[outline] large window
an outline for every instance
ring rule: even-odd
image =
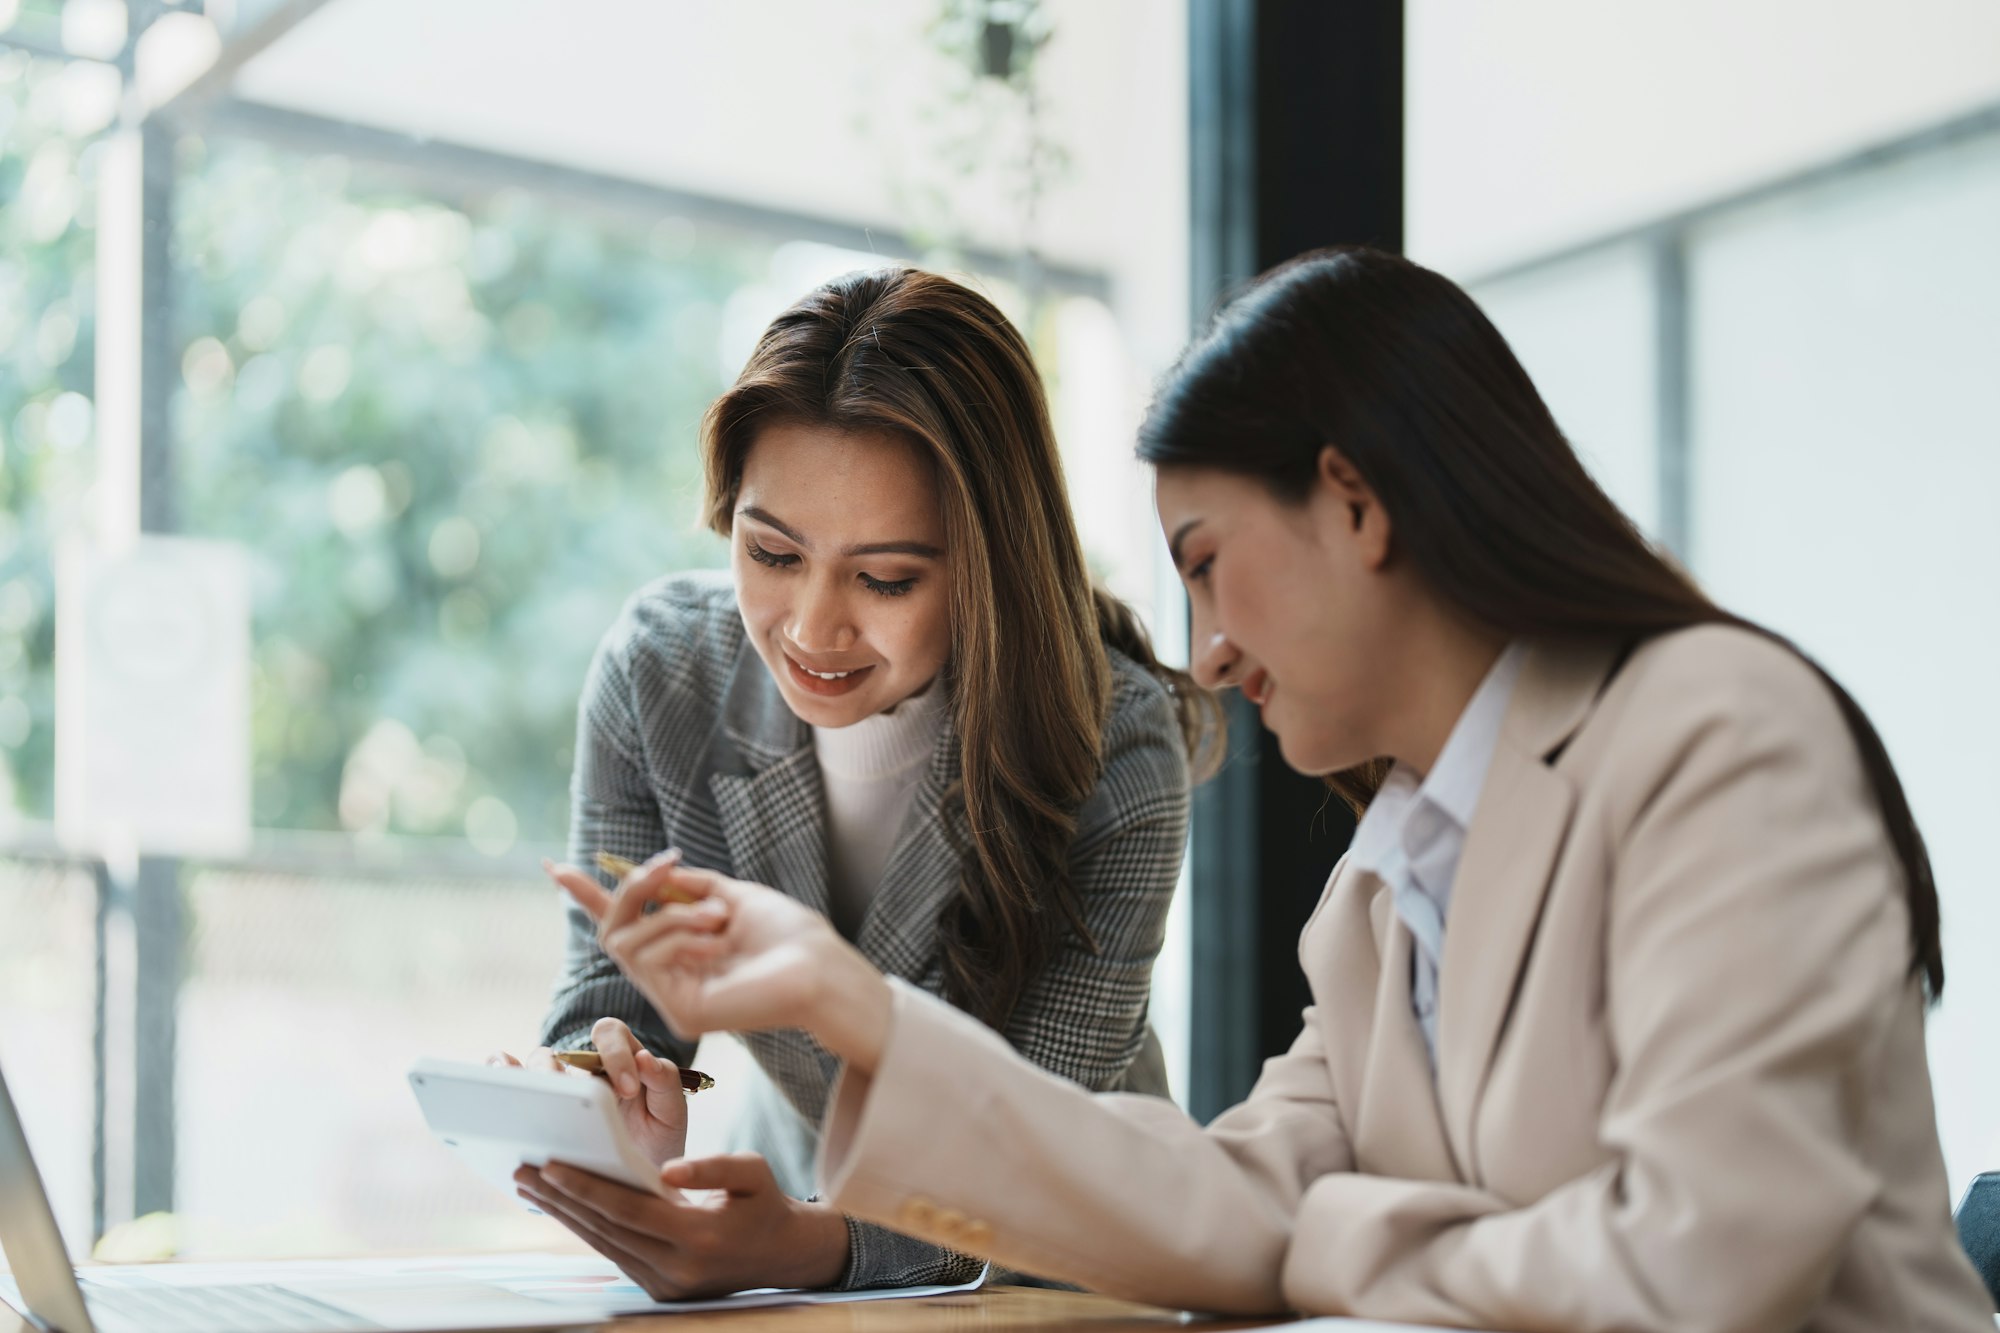
[[[1694,230],[1690,270],[1694,394],[1692,552],[1696,568],[1721,599],[1793,637],[1845,683],[1882,731],[1926,836],[1942,898],[1948,989],[1928,1033],[1943,1139],[1955,1186],[2000,1164],[2000,1066],[1993,1060],[1992,1016],[2000,1010],[2000,976],[1989,964],[2000,935],[2000,902],[1990,890],[1992,777],[1988,759],[2000,745],[2000,716],[1990,704],[1994,662],[2000,658],[2000,534],[1990,510],[2000,484],[2000,160],[2000,132],[1921,152],[1715,218]]]
[[[1483,308],[1501,329],[1549,402],[1559,408],[1559,423],[1601,486],[1649,535],[1660,535],[1659,349],[1655,263],[1650,248],[1635,242],[1479,284],[1475,293]]]
[[[790,0],[762,13],[613,0],[584,15],[546,6],[427,5],[422,23],[383,0],[170,5],[173,42],[146,40],[161,6],[27,4],[0,8],[0,919],[0,1050],[73,1244],[146,1208],[172,1208],[176,1221],[121,1233],[120,1243],[199,1253],[303,1253],[536,1240],[545,1226],[464,1173],[421,1125],[402,1073],[421,1053],[471,1057],[531,1042],[560,957],[560,906],[535,867],[564,840],[576,699],[590,653],[627,595],[662,572],[722,563],[723,545],[700,527],[696,423],[770,318],[816,283],[861,266],[916,261],[963,277],[991,295],[1028,335],[1046,379],[1092,568],[1150,615],[1162,579],[1149,493],[1129,455],[1139,407],[1186,332],[1185,113],[1178,5],[904,0],[859,12]],[[61,537],[102,538],[119,481],[135,471],[146,524],[240,552],[249,580],[250,843],[236,853],[140,862],[56,838],[56,604]],[[1159,1016],[1180,1069],[1184,973],[1169,964]],[[131,338],[132,357],[96,357],[100,313]],[[1127,242],[1123,207],[1146,199],[1145,243]],[[743,1061],[722,1045],[701,1056],[719,1074]],[[729,1114],[720,1095],[700,1102],[697,1121]]]
[[[0,821],[48,820],[53,803],[54,583],[49,551],[93,479],[93,357],[95,253],[91,225],[95,204],[91,125],[71,112],[76,81],[63,63],[0,47],[0,202],[0,361]]]
[[[721,545],[695,526],[700,463],[691,445],[701,409],[723,384],[725,310],[733,295],[771,268],[772,243],[666,216],[650,226],[606,224],[512,191],[480,200],[443,200],[371,183],[366,162],[281,151],[238,138],[185,136],[177,146],[186,169],[175,207],[176,325],[181,374],[174,421],[184,531],[237,543],[251,553],[255,612],[255,814],[258,827],[463,838],[489,856],[563,839],[576,692],[591,651],[627,593],[663,571],[718,563]]]
[[[1988,890],[1989,755],[2000,745],[2000,722],[1987,702],[2000,641],[2000,538],[1988,512],[2000,479],[2000,318],[2000,114],[1982,112],[1856,159],[1701,209],[1612,244],[1552,255],[1473,285],[1603,484],[1653,535],[1669,538],[1716,599],[1790,637],[1838,677],[1869,713],[1890,749],[1928,844],[1942,900],[1948,990],[1928,1029],[1943,1144],[1954,1189],[2000,1162],[2000,1068],[1992,1059],[1991,1017],[2000,1007],[2000,979],[1986,963],[2000,937],[2000,905]],[[1680,514],[1677,530],[1662,531],[1662,513]]]
[[[63,62],[0,46],[0,849],[0,913],[0,1046],[25,1117],[41,1131],[50,1183],[69,1234],[88,1234],[92,1173],[93,887],[89,871],[56,854],[44,831],[53,810],[54,711],[54,544],[92,482],[94,244],[89,224],[95,207],[90,106]]]

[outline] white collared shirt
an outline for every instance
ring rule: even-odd
[[[1430,774],[1423,779],[1400,761],[1394,766],[1359,823],[1348,856],[1356,869],[1376,875],[1390,888],[1397,914],[1413,938],[1412,1005],[1435,1070],[1438,986],[1445,927],[1456,871],[1525,652],[1523,643],[1512,641],[1491,667],[1454,726]]]

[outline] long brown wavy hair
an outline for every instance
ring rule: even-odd
[[[1095,951],[1068,868],[1077,811],[1102,774],[1101,748],[1112,684],[1107,644],[1143,665],[1172,691],[1191,759],[1213,753],[1214,698],[1157,659],[1144,629],[1126,606],[1091,582],[1073,520],[1041,380],[1022,336],[989,300],[941,275],[894,267],[843,276],[808,294],[768,326],[734,385],[708,408],[702,427],[708,524],[728,537],[745,461],[761,430],[780,422],[889,433],[913,442],[932,464],[946,536],[952,646],[945,674],[960,747],[961,777],[947,804],[947,819],[963,851],[961,882],[938,921],[946,998],[999,1029],[1068,935]]]
[[[1360,246],[1305,253],[1264,275],[1228,306],[1170,374],[1141,429],[1139,456],[1156,465],[1210,468],[1261,479],[1284,501],[1301,501],[1310,493],[1322,448],[1335,443],[1374,491],[1390,517],[1397,544],[1429,588],[1463,614],[1508,636],[1591,636],[1631,644],[1677,629],[1715,623],[1743,628],[1775,641],[1808,662],[1830,691],[1851,733],[1905,879],[1912,936],[1912,966],[1935,1001],[1944,985],[1937,893],[1925,845],[1884,744],[1860,706],[1825,670],[1786,639],[1716,605],[1679,567],[1656,550],[1590,477],[1503,337],[1467,294],[1444,277],[1399,257]],[[1371,799],[1388,769],[1380,760],[1328,779],[1357,810]]]

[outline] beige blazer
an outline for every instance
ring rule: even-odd
[[[822,1184],[841,1209],[1014,1267],[1165,1305],[1251,1313],[1291,1309],[1490,1329],[1994,1333],[1986,1294],[1955,1240],[1936,1130],[1901,877],[1837,705],[1807,666],[1747,632],[1705,627],[1651,640],[1620,665],[1609,647],[1536,644],[1523,667],[1458,871],[1442,962],[1436,1081],[1410,1007],[1411,942],[1378,879],[1338,866],[1299,946],[1315,1002],[1291,1051],[1268,1062],[1248,1101],[1203,1128],[1160,1099],[1086,1092],[1033,1067],[974,1021],[910,987],[896,988],[892,1034],[874,1077],[847,1076],[836,1089],[823,1134]]]

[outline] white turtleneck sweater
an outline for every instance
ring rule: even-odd
[[[879,885],[944,720],[943,689],[933,686],[883,712],[842,728],[812,727],[828,815],[827,859],[830,916],[842,935],[853,941]]]

